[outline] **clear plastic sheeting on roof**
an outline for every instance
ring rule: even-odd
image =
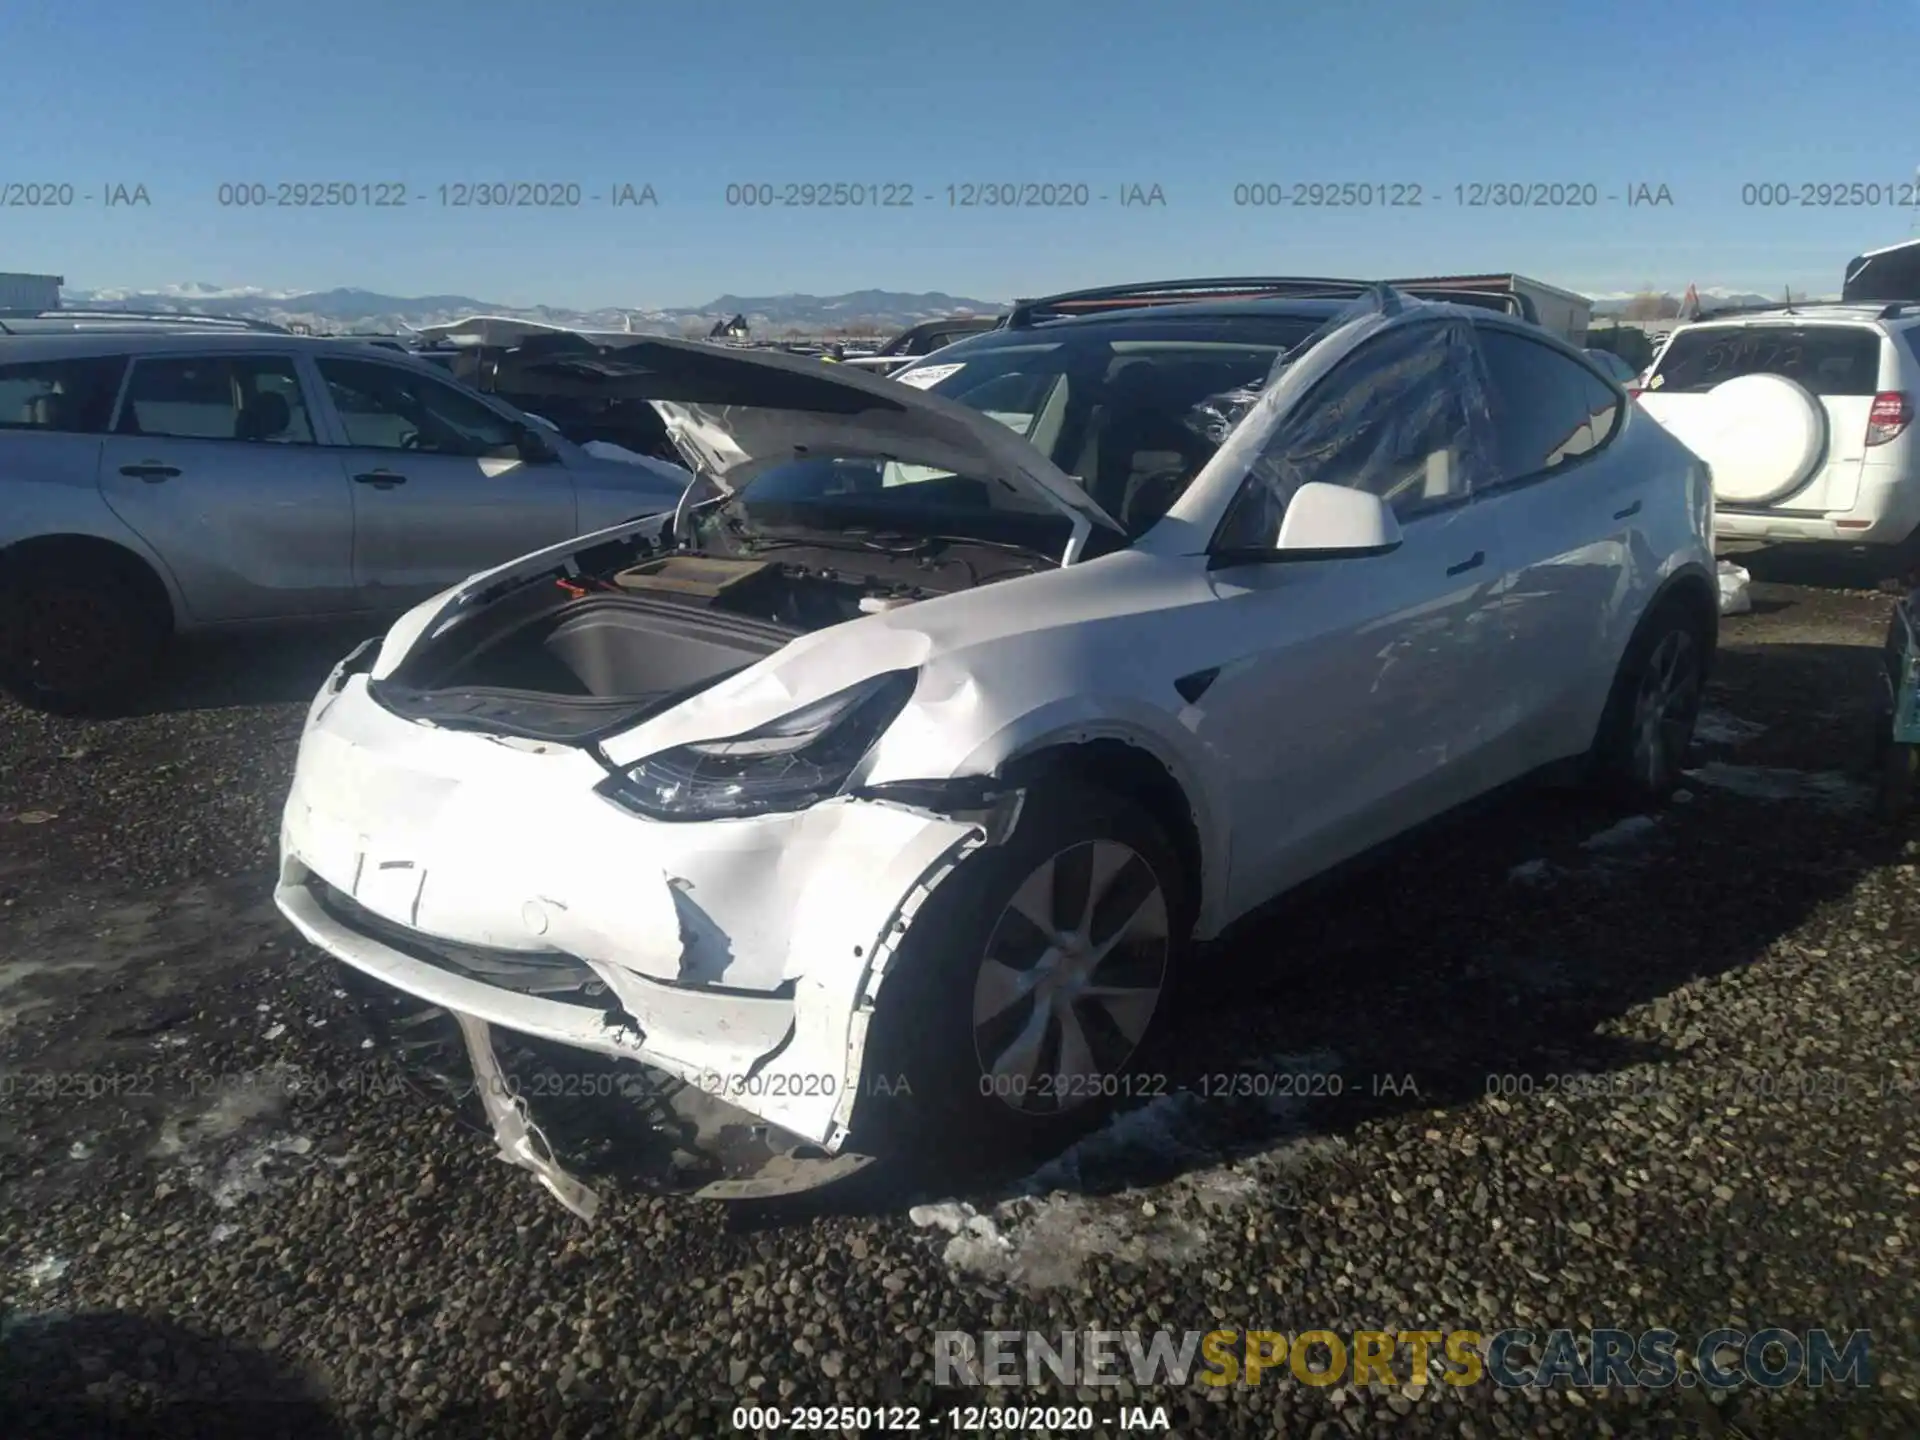
[[[1190,410],[1184,424],[1217,447],[1222,445],[1268,390],[1289,367],[1334,332],[1358,318],[1384,313],[1389,306],[1399,307],[1411,302],[1382,286],[1358,298],[1324,321],[1317,329],[1279,355],[1265,377],[1256,382],[1208,397]]]
[[[1274,544],[1286,506],[1303,483],[1320,482],[1369,491],[1388,501],[1402,520],[1463,498],[1495,471],[1495,440],[1488,376],[1468,322],[1442,312],[1426,317],[1412,313],[1394,322],[1382,315],[1382,327],[1314,385],[1310,399],[1277,418],[1251,458],[1248,481],[1228,511],[1218,543],[1227,548],[1265,548]],[[1218,398],[1204,422],[1240,429],[1273,392],[1286,367],[1319,342],[1316,335],[1281,359],[1249,405],[1244,391]],[[1329,321],[1329,332],[1381,307],[1377,294]]]

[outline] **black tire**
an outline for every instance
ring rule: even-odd
[[[57,715],[110,715],[124,706],[152,678],[172,629],[166,602],[126,566],[105,565],[91,555],[67,558],[50,554],[19,559],[0,572],[0,686],[26,706]]]
[[[963,1152],[991,1159],[1050,1153],[1096,1125],[1121,1099],[1148,1091],[1137,1067],[1152,1051],[1191,928],[1188,876],[1165,832],[1143,808],[1119,796],[1076,782],[1057,781],[1030,788],[1017,829],[1001,845],[978,850],[934,891],[911,924],[881,983],[854,1126],[858,1144],[893,1153]],[[1053,1081],[1048,1059],[1059,1060],[1063,1033],[1059,1019],[1040,1020],[1042,966],[1074,964],[1010,910],[1018,891],[1054,862],[1070,895],[1080,866],[1120,864],[1086,905],[1096,946],[1147,885],[1158,888],[1134,913],[1144,916],[1130,946],[1117,946],[1089,967],[1077,984],[1154,981],[1155,999],[1147,1006],[1136,997],[1052,997],[1053,1008],[1069,1008],[1092,1053],[1108,1062],[1062,1086]],[[994,1076],[981,1053],[1033,1028],[1043,1030],[1037,1049],[1041,1079],[1016,1090],[1012,1075]],[[992,1007],[985,979],[990,945],[1004,969],[1035,985],[981,1028],[975,1002]],[[1164,910],[1164,941],[1151,944],[1155,905]],[[1060,989],[1076,982],[1062,970],[1044,983]]]
[[[1912,812],[1916,791],[1920,786],[1920,746],[1889,741],[1880,759],[1877,795],[1877,808],[1882,819],[1890,824],[1902,824]]]
[[[1694,607],[1674,597],[1663,602],[1645,618],[1622,659],[1589,759],[1590,776],[1599,789],[1624,803],[1639,806],[1660,805],[1670,798],[1680,781],[1702,701],[1712,634]],[[1657,724],[1649,731],[1649,708],[1657,712]]]

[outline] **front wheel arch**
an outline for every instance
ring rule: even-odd
[[[1697,716],[1716,652],[1719,620],[1717,587],[1692,567],[1670,578],[1643,613],[1619,659],[1586,762],[1588,782],[1633,801],[1661,803],[1677,782],[1686,758],[1683,752],[1672,757],[1672,773],[1643,786],[1634,777],[1631,761],[1633,706],[1639,694],[1644,670],[1656,646],[1676,627],[1684,629],[1698,648],[1698,675],[1692,715]],[[1687,734],[1692,734],[1692,719],[1687,720]]]

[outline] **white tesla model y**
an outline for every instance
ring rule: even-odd
[[[659,1068],[831,1153],[886,1116],[920,1133],[1019,1142],[1079,1125],[1119,1092],[1193,947],[1288,888],[1495,787],[1569,759],[1648,800],[1674,785],[1718,631],[1708,472],[1583,354],[1519,319],[1347,281],[1187,282],[1054,298],[886,379],[800,357],[641,337],[612,349],[571,338],[527,344],[520,389],[652,400],[700,477],[678,509],[536,553],[426,602],[338,666],[312,704],[285,813],[278,905],[311,941],[378,980],[454,1013],[484,1071],[492,1026]],[[490,1102],[502,1147],[564,1191],[513,1105]]]

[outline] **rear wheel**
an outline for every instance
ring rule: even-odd
[[[172,626],[166,608],[124,567],[103,567],[91,557],[68,559],[46,554],[17,561],[0,576],[0,686],[32,708],[59,714],[97,714],[110,712],[130,699],[153,674]]]
[[[1631,803],[1656,804],[1667,799],[1679,783],[1699,712],[1704,689],[1708,636],[1698,616],[1684,602],[1669,600],[1646,619],[1623,658],[1593,750],[1592,763],[1595,777],[1602,786]]]
[[[1120,797],[1078,785],[1052,784],[1030,790],[1019,827],[1002,845],[979,851],[937,889],[916,917],[880,989],[864,1104],[879,1112],[880,1143],[894,1149],[949,1145],[962,1138],[999,1155],[1026,1154],[1064,1143],[1097,1122],[1118,1100],[1147,1090],[1138,1070],[1183,947],[1187,881],[1171,844],[1147,812]]]
[[[1882,818],[1893,824],[1903,823],[1912,810],[1917,786],[1920,782],[1920,745],[1889,741],[1881,758],[1879,772],[1878,805]]]

